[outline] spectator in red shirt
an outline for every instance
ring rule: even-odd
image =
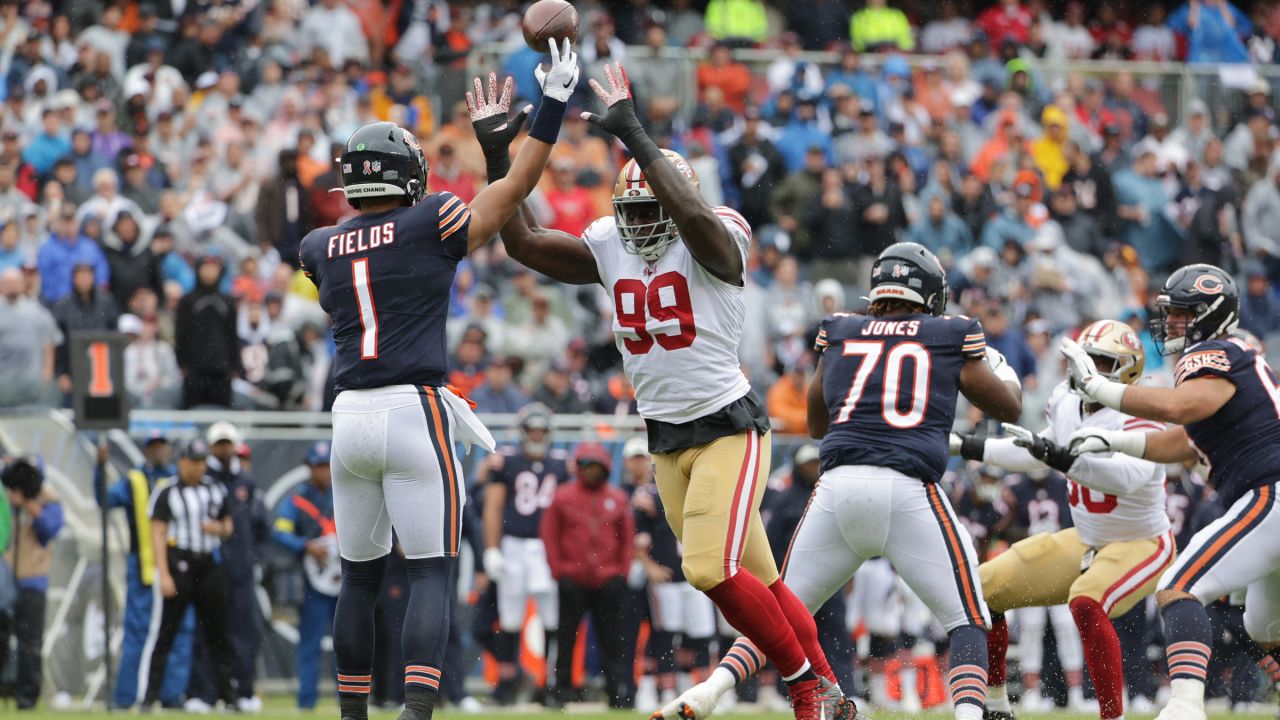
[[[634,523],[627,496],[620,488],[609,484],[611,457],[601,445],[589,442],[579,446],[574,455],[576,479],[559,486],[550,505],[543,513],[540,531],[546,550],[548,564],[559,588],[559,627],[553,703],[559,708],[573,695],[572,672],[576,634],[584,613],[590,612],[600,647],[609,705],[614,708],[625,708],[633,703],[626,674],[629,664],[622,652],[622,607],[626,590],[625,576],[629,569],[633,553]]]
[[[1000,4],[991,7],[981,13],[976,22],[976,26],[987,35],[992,49],[998,52],[1006,40],[1011,40],[1021,46],[1027,42],[1033,18],[1031,12],[1017,0],[1001,0]]]
[[[558,158],[552,164],[552,186],[544,192],[545,199],[552,211],[553,217],[547,227],[576,236],[581,235],[586,228],[597,216],[591,194],[576,182],[577,165],[570,158]]]
[[[468,204],[477,194],[481,178],[468,169],[459,159],[452,144],[445,141],[438,147],[435,160],[430,167],[430,184],[432,192],[449,191]]]
[[[746,66],[733,60],[729,46],[723,43],[717,43],[711,48],[709,60],[698,67],[696,75],[697,86],[700,96],[707,87],[717,87],[723,92],[725,104],[737,114],[742,114],[745,109],[748,94],[751,84],[751,73]]]

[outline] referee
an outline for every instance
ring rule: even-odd
[[[178,475],[158,485],[151,499],[150,516],[157,580],[164,599],[159,627],[152,653],[144,706],[150,708],[157,699],[164,677],[169,653],[187,607],[194,603],[198,623],[203,627],[210,651],[219,696],[229,708],[234,708],[236,699],[231,680],[232,662],[231,649],[227,641],[227,609],[229,602],[225,570],[216,562],[214,554],[233,529],[224,486],[206,475],[206,459],[210,449],[202,439],[193,439],[178,445]]]

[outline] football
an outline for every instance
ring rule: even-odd
[[[564,0],[538,0],[525,12],[522,22],[522,30],[525,42],[532,49],[539,52],[548,52],[548,38],[554,38],[559,41],[567,37],[572,42],[576,42],[579,30],[579,14],[572,4]]]

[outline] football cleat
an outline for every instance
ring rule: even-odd
[[[1016,720],[1015,714],[1011,711],[1008,712],[985,709],[983,715],[983,720]]]
[[[1203,702],[1198,702],[1189,698],[1173,697],[1165,707],[1158,715],[1156,720],[1206,720],[1206,713]]]

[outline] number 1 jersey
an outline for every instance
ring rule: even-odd
[[[612,298],[614,309],[613,328],[626,373],[635,390],[639,414],[646,419],[682,425],[713,413],[748,394],[751,387],[741,370],[738,349],[746,313],[742,287],[723,282],[702,267],[679,239],[653,264],[625,250],[614,218],[610,215],[593,222],[582,235],[594,257],[602,283]],[[728,207],[714,208],[743,257],[744,268],[751,228],[739,214]]]
[[[319,290],[319,303],[332,319],[335,344],[335,382],[337,391],[404,385],[442,385],[447,369],[445,332],[450,290],[458,263],[467,253],[470,210],[463,201],[448,192],[430,194],[414,205],[381,213],[359,215],[340,225],[315,229],[302,240],[298,255],[303,269]]]
[[[966,359],[980,359],[985,355],[986,339],[979,321],[959,316],[934,316],[923,313],[888,317],[838,314],[822,320],[815,346],[822,359],[824,397],[829,410],[830,426],[820,448],[822,471],[845,465],[866,465],[888,468],[931,483],[940,480],[948,462],[948,439],[955,416],[961,370]]]

